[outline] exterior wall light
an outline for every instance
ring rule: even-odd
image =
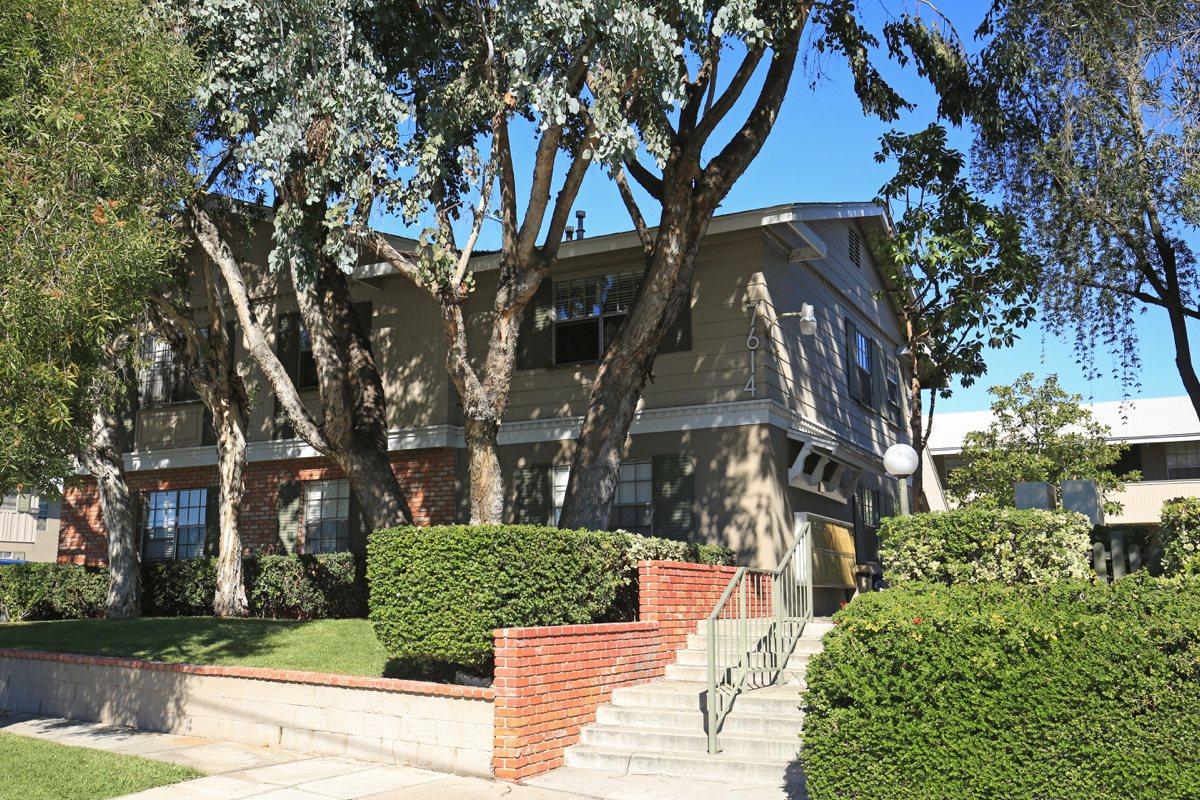
[[[885,472],[898,479],[900,484],[901,515],[909,515],[910,507],[908,487],[908,479],[919,467],[919,457],[914,448],[907,444],[898,443],[891,446],[885,451],[883,459]]]
[[[795,318],[799,318],[799,331],[802,336],[814,336],[817,330],[817,321],[813,305],[808,303],[804,303],[799,311],[788,312],[778,315],[777,319]]]

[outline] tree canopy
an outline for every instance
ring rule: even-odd
[[[145,287],[163,281],[182,243],[167,214],[190,184],[192,60],[176,39],[147,17],[140,0],[12,0],[0,8],[0,252],[0,462],[0,486],[24,485],[42,491],[70,471],[71,460],[90,433],[92,410],[117,388],[112,368],[117,338],[144,310]]]

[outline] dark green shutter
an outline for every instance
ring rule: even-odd
[[[295,383],[298,379],[299,347],[299,315],[293,312],[280,314],[277,323],[276,349],[278,357],[289,377]]]
[[[676,318],[668,330],[658,349],[659,353],[681,352],[692,350],[692,326],[691,315],[692,295],[690,291]]]
[[[861,400],[861,382],[859,376],[857,360],[857,328],[851,320],[845,319],[846,341],[846,351],[845,374],[847,388],[850,399]]]
[[[513,521],[517,524],[551,525],[553,515],[552,467],[548,464],[542,464],[513,470]]]
[[[373,307],[371,301],[354,302],[354,310],[363,334],[369,343],[371,338],[373,315]]]
[[[873,339],[870,344],[870,351],[871,395],[869,402],[873,408],[882,412],[885,407],[883,400],[885,391],[882,363],[882,349]]]
[[[520,324],[516,361],[516,369],[522,370],[549,367],[553,365],[554,330],[553,317],[553,283],[544,279],[524,310]]]
[[[277,499],[278,528],[277,533],[278,544],[283,552],[288,554],[295,553],[299,533],[301,501],[301,484],[296,481],[279,483]]]
[[[217,444],[217,438],[214,426],[214,419],[211,409],[205,404],[203,411],[201,423],[201,446],[211,446]]]
[[[272,438],[275,440],[286,440],[296,438],[293,426],[288,415],[277,397],[273,403],[272,432]]]
[[[691,456],[686,454],[669,454],[654,457],[652,461],[653,503],[653,535],[686,540],[691,538],[693,532],[694,470]]]
[[[219,555],[220,539],[220,492],[218,486],[210,486],[207,490],[205,517],[205,539],[203,552],[206,557],[215,557]]]
[[[365,555],[367,535],[370,531],[362,512],[361,506],[356,495],[351,487],[349,513],[349,551],[358,555]]]

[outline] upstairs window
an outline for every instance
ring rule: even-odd
[[[318,384],[317,372],[314,359],[311,335],[305,327],[297,311],[280,315],[277,326],[277,354],[285,370],[293,382],[297,389],[315,388]],[[370,338],[372,326],[372,304],[368,301],[354,303],[354,310],[364,333]]]
[[[50,501],[46,499],[39,499],[36,521],[36,530],[41,531],[46,530],[50,507]]]
[[[142,541],[143,560],[150,561],[197,558],[204,555],[208,521],[208,488],[156,491],[147,493],[143,512]]]
[[[846,361],[846,379],[849,397],[867,405],[875,406],[875,394],[874,374],[876,367],[877,353],[873,343],[850,319],[845,320],[847,356]]]
[[[1193,479],[1200,478],[1200,442],[1171,442],[1166,444],[1167,478],[1173,480]]]
[[[848,230],[848,250],[850,261],[857,267],[861,267],[861,245],[859,236],[856,230],[852,226]]]
[[[630,310],[640,283],[640,271],[633,270],[616,274],[584,276],[554,282],[554,364],[580,363],[600,360]]]
[[[138,377],[141,406],[148,407],[172,403],[191,402],[199,399],[194,387],[171,346],[164,340],[151,336],[147,336],[142,339],[141,356],[141,364]]]

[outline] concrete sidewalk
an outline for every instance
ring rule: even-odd
[[[0,714],[0,730],[70,745],[122,753],[184,765],[206,773],[207,777],[129,795],[120,800],[370,800],[578,800],[595,796],[445,774],[413,767],[383,765],[333,757],[309,757],[280,750],[193,737],[126,729],[59,719]]]

